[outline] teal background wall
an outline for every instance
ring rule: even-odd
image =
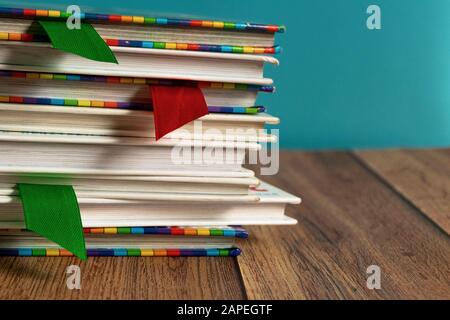
[[[321,149],[403,147],[427,147],[450,146],[450,0],[328,0],[277,0],[230,0],[224,1],[204,0],[140,1],[136,0],[118,1],[0,1],[0,6],[55,8],[64,8],[70,4],[78,4],[86,11],[139,14],[163,16],[186,16],[266,23],[283,24],[287,25],[287,34],[278,34],[277,41],[285,49],[279,57],[281,64],[279,68],[267,67],[267,75],[275,80],[278,92],[273,95],[264,94],[259,102],[269,107],[269,112],[281,118],[280,135],[282,147],[292,148]],[[380,5],[382,14],[382,30],[369,31],[366,27],[366,8],[371,4]]]

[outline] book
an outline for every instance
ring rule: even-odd
[[[287,225],[296,224],[296,220],[285,215],[286,204],[299,204],[301,199],[283,191],[269,184],[262,182],[259,187],[251,189],[248,197],[235,198],[223,196],[215,197],[208,197],[200,195],[195,199],[186,197],[178,197],[171,193],[159,194],[159,200],[124,200],[101,198],[78,198],[83,227],[117,227],[126,225],[131,227],[138,226],[154,226],[169,225],[198,226],[255,225]],[[0,196],[0,228],[24,228],[23,213],[19,198],[14,196]]]
[[[98,108],[63,107],[47,105],[38,105],[7,103],[0,103],[0,131],[32,132],[107,136],[118,137],[128,137],[153,138],[144,140],[150,142],[155,140],[155,130],[153,112],[137,110]],[[204,116],[177,129],[165,135],[164,139],[205,140],[248,142],[276,142],[276,137],[266,133],[263,129],[266,124],[277,124],[279,119],[265,113],[261,113],[253,115],[227,114],[213,113]]]
[[[249,236],[244,228],[227,226],[219,227],[194,227],[130,227],[108,228],[84,228],[85,239],[88,256],[235,256],[240,254],[240,250],[236,246],[236,239],[245,239]],[[71,253],[52,242],[30,231],[22,229],[1,229],[0,234],[0,255],[19,256],[72,256]]]
[[[89,22],[109,46],[137,46],[147,48],[157,48],[162,49],[246,53],[256,54],[260,53],[271,54],[280,52],[280,48],[274,44],[275,32],[284,32],[285,26],[255,24],[246,22],[230,22],[220,21],[167,18],[163,17],[125,16],[90,13],[83,13],[84,22]],[[12,39],[22,41],[48,41],[48,37],[39,25],[33,20],[39,18],[67,19],[68,14],[55,10],[42,10],[7,8],[0,8],[0,34],[4,40]]]
[[[52,175],[48,173],[42,174],[10,174],[0,173],[0,196],[9,196],[19,194],[15,186],[19,183],[66,185],[73,186],[76,192],[87,192],[91,191],[104,192],[150,193],[198,194],[204,194],[209,195],[213,194],[230,195],[248,195],[250,186],[254,186],[259,184],[259,180],[254,177],[218,177],[184,176],[179,175],[171,176],[142,176],[102,175],[56,174]]]
[[[270,79],[263,78],[263,69],[265,64],[279,65],[278,60],[272,57],[256,55],[239,55],[227,53],[218,53],[194,51],[178,51],[121,47],[112,47],[113,52],[119,64],[94,61],[69,53],[53,49],[50,44],[40,43],[5,41],[0,45],[0,69],[14,69],[19,71],[61,73],[70,73],[88,75],[114,76],[185,80],[223,82],[263,85],[270,85],[274,82]]]
[[[192,175],[197,173],[202,176],[235,177],[249,176],[248,170],[243,170],[242,166],[247,150],[259,150],[260,145],[256,143],[225,141],[212,141],[176,139],[162,139],[157,142],[144,138],[114,137],[15,132],[0,132],[0,173],[43,173],[121,175]]]
[[[145,202],[146,201],[159,201],[212,202],[210,203],[219,202],[252,202],[259,201],[259,196],[250,193],[234,194],[202,193],[178,193],[170,191],[166,192],[158,191],[144,191],[116,190],[102,190],[102,187],[95,189],[90,189],[86,190],[76,186],[73,187],[77,199],[89,199],[86,201],[90,204],[92,199],[97,199],[101,202],[111,200],[118,200],[136,204]],[[20,194],[15,187],[0,186],[0,196],[5,196],[1,200],[6,202],[10,200],[14,202],[16,200],[20,200]],[[114,201],[110,202],[114,205]]]
[[[187,86],[200,87],[202,91],[208,107],[211,107],[210,112],[222,112],[216,107],[252,107],[256,105],[256,100],[258,92],[274,92],[274,86],[266,86],[232,83],[180,81],[143,78],[88,76],[76,74],[60,74],[25,72],[13,70],[0,70],[0,102],[22,103],[67,106],[113,108],[147,110],[152,111],[152,98],[149,85]]]

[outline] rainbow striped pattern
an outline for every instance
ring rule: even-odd
[[[92,257],[96,256],[111,257],[128,257],[132,256],[137,257],[173,257],[204,256],[215,257],[219,256],[232,257],[237,256],[241,254],[241,250],[238,248],[214,249],[137,249],[116,248],[112,249],[87,249],[87,255]],[[64,249],[60,249],[38,248],[34,249],[26,248],[13,248],[11,249],[0,249],[0,256],[15,256],[38,257],[73,257],[74,255],[70,252]]]
[[[162,49],[181,50],[215,52],[230,53],[253,54],[277,54],[281,52],[281,46],[276,46],[264,48],[265,47],[240,46],[218,45],[201,44],[183,43],[157,42],[150,41],[128,40],[106,39],[104,40],[109,46],[132,47]]]
[[[255,114],[263,112],[267,111],[265,110],[267,109],[263,106],[253,106],[249,107],[233,106],[208,106],[208,111],[211,113],[223,113],[244,114]]]
[[[90,107],[123,109],[142,110],[152,110],[152,105],[148,103],[125,102],[107,101],[82,100],[74,99],[45,98],[41,97],[33,97],[11,96],[0,96],[0,103],[32,104],[47,105],[61,106],[84,107]]]
[[[104,39],[109,46],[128,47],[132,47],[152,49],[186,50],[191,51],[198,51],[215,52],[230,53],[253,54],[277,54],[281,52],[281,46],[266,47],[268,48],[261,47],[241,46],[217,45],[185,43],[163,42],[133,40],[109,39]],[[0,40],[9,41],[36,42],[50,42],[49,38],[46,35],[34,34],[14,33],[0,32]]]
[[[32,104],[41,105],[66,106],[77,107],[109,108],[118,109],[123,109],[147,111],[152,111],[152,104],[148,103],[132,102],[105,101],[93,100],[65,99],[56,98],[36,97],[11,96],[0,96],[0,103]],[[265,112],[266,108],[262,106],[250,106],[252,107],[234,106],[227,107],[221,106],[208,106],[208,112],[213,113],[247,114],[254,114],[262,112]]]
[[[85,13],[81,13],[79,17],[83,20],[91,22],[110,23],[120,23],[144,25],[172,26],[177,27],[186,27],[207,28],[227,30],[267,32],[271,33],[280,32],[285,32],[285,26],[273,25],[267,25],[247,23],[238,23],[222,21],[199,20],[185,19],[161,18],[153,17],[118,15],[107,14]],[[47,10],[0,7],[0,15],[33,19],[38,18],[66,19],[72,15],[63,11],[55,10]]]
[[[164,235],[196,236],[221,236],[225,237],[248,238],[248,232],[244,229],[235,227],[231,228],[200,228],[178,227],[111,227],[107,228],[84,228],[84,234],[141,234]]]
[[[24,78],[31,79],[57,80],[72,81],[81,81],[98,82],[120,84],[155,85],[165,85],[188,86],[197,86],[201,88],[222,89],[243,90],[267,92],[275,92],[275,86],[266,85],[241,84],[201,81],[168,80],[162,79],[141,78],[123,77],[101,76],[80,75],[74,74],[46,73],[30,72],[26,72],[7,70],[0,70],[0,77]]]

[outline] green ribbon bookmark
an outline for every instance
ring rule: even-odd
[[[81,56],[92,60],[104,62],[118,63],[116,58],[110,48],[100,36],[94,28],[88,23],[81,23],[81,29],[69,29],[67,26],[65,21],[49,21],[39,20],[40,24],[46,32],[50,39],[54,48]]]
[[[71,252],[82,260],[86,260],[87,256],[84,237],[79,208],[76,196],[72,186],[52,185],[28,184],[19,183],[18,186],[23,208],[26,228],[45,237]]]

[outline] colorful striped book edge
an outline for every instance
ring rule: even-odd
[[[272,25],[258,24],[246,22],[234,22],[207,20],[185,19],[158,17],[134,16],[109,14],[87,13],[81,12],[78,17],[83,21],[106,23],[119,23],[143,25],[169,26],[191,28],[204,28],[243,31],[249,31],[273,33],[277,32],[282,33],[287,29],[282,25]],[[11,17],[18,17],[32,19],[40,19],[44,18],[51,19],[66,19],[73,15],[63,11],[48,9],[16,8],[0,7],[0,15]]]
[[[11,70],[0,70],[0,77],[22,78],[29,79],[57,80],[64,81],[79,81],[96,82],[118,84],[152,85],[157,85],[192,86],[197,86],[201,88],[221,89],[240,90],[271,92],[275,92],[275,87],[268,85],[254,85],[250,84],[228,83],[218,82],[200,81],[169,80],[163,79],[141,78],[122,77],[102,76],[95,76],[74,74],[52,73],[27,72]]]
[[[101,256],[106,257],[128,257],[132,256],[137,257],[199,257],[203,256],[212,257],[217,257],[221,256],[226,257],[234,257],[241,254],[241,250],[238,248],[227,248],[223,249],[219,248],[215,249],[139,249],[116,248],[112,249],[87,249],[87,255],[93,257]],[[1,249],[0,247],[0,256],[11,256],[34,257],[72,257],[75,255],[64,249],[36,248],[15,248]]]
[[[227,53],[252,54],[277,54],[281,53],[281,46],[265,47],[241,46],[218,45],[187,43],[163,42],[115,39],[104,39],[108,46],[144,48],[151,49],[183,50],[194,51],[216,52]],[[49,38],[45,35],[37,34],[11,33],[0,31],[0,40],[9,41],[34,42],[49,42]]]
[[[123,234],[135,234],[158,235],[187,236],[198,236],[213,237],[215,236],[240,238],[245,239],[249,238],[247,230],[238,227],[222,228],[211,228],[177,227],[173,226],[171,227],[113,227],[83,228],[84,234],[108,234],[112,235]],[[0,231],[18,231],[14,229],[0,229]],[[22,229],[19,231],[27,231],[26,229]]]
[[[128,102],[106,101],[90,100],[68,99],[37,97],[9,96],[0,96],[0,103],[30,104],[39,105],[65,106],[72,107],[83,107],[102,108],[123,109],[147,111],[151,111],[153,109],[151,103]],[[263,106],[253,106],[249,107],[239,106],[208,106],[208,112],[213,113],[244,114],[255,114],[265,112],[266,108]]]

